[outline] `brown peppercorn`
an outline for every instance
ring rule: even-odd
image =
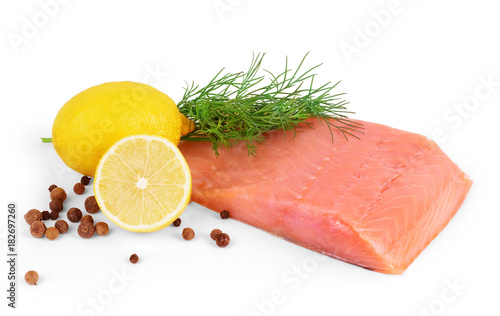
[[[50,210],[57,212],[59,212],[63,210],[63,203],[59,200],[57,199],[50,201],[49,206]]]
[[[217,246],[222,247],[227,247],[230,242],[230,238],[227,233],[222,233],[217,236],[216,241]]]
[[[35,209],[30,209],[24,216],[25,220],[30,226],[33,222],[37,221],[41,221],[43,218],[42,214],[39,210]]]
[[[78,228],[78,233],[82,238],[86,238],[87,239],[92,237],[95,233],[95,228],[93,224],[87,221],[87,222],[81,222]]]
[[[100,236],[104,236],[108,234],[109,232],[109,227],[107,223],[103,222],[99,222],[95,224],[96,233]]]
[[[90,183],[91,178],[87,176],[83,176],[80,181],[82,184],[86,186],[87,185]]]
[[[46,228],[45,224],[41,221],[36,221],[32,223],[30,227],[30,232],[34,237],[39,238],[43,237],[45,233],[46,229]]]
[[[213,229],[210,234],[210,236],[212,240],[217,240],[215,239],[219,236],[218,235],[222,234],[222,231],[218,229]]]
[[[67,215],[69,221],[75,223],[79,222],[80,221],[82,217],[82,213],[80,209],[76,208],[72,208],[68,210]]]
[[[86,215],[81,218],[81,222],[87,221],[93,224],[94,224],[94,220],[92,216],[90,215]]]
[[[221,213],[220,211],[220,215],[221,219],[227,219],[231,216],[230,215],[229,211],[225,210],[224,209]]]
[[[86,199],[85,204],[85,208],[87,212],[93,214],[97,213],[100,209],[95,198],[95,196],[90,196]]]
[[[82,183],[78,182],[80,183],[76,183],[73,188],[74,192],[78,195],[80,195],[84,193],[85,191],[85,187]]]
[[[50,192],[50,196],[51,200],[59,200],[62,202],[66,201],[67,195],[65,191],[65,190],[59,187],[56,187]]]
[[[46,230],[45,234],[48,240],[54,240],[58,238],[59,234],[60,234],[58,229],[55,227],[50,227]]]
[[[49,215],[51,220],[57,220],[59,216],[59,212],[53,211],[49,213],[51,214]]]
[[[48,189],[50,193],[54,188],[57,188],[57,185],[53,184],[51,185],[50,185]]]
[[[50,214],[49,212],[45,210],[45,211],[42,212],[42,220],[48,220],[50,218]]]
[[[173,222],[173,226],[175,227],[179,227],[181,224],[181,220],[182,219],[178,218]]]
[[[58,229],[59,233],[62,234],[66,233],[69,229],[69,227],[68,223],[64,220],[59,220],[55,223],[54,227]]]
[[[139,261],[139,258],[137,254],[132,254],[129,259],[131,263],[135,264],[136,263]]]
[[[28,284],[32,285],[36,285],[39,279],[39,276],[37,272],[32,270],[29,270],[25,275],[25,280]]]
[[[186,227],[188,228],[184,228],[182,232],[182,237],[186,240],[192,240],[194,238],[195,234],[192,228]]]

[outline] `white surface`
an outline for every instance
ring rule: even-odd
[[[18,309],[7,309],[5,299],[1,300],[1,315],[94,315],[77,310],[95,311],[97,315],[367,315],[498,315],[499,254],[498,209],[499,176],[498,151],[499,84],[486,90],[481,80],[490,77],[500,82],[499,8],[494,1],[401,1],[396,10],[390,1],[245,1],[241,0],[175,1],[66,1],[45,21],[39,1],[3,1],[0,5],[1,41],[0,73],[2,134],[2,209],[11,200],[18,202]],[[150,83],[179,101],[183,92],[184,80],[204,83],[223,66],[233,71],[246,69],[253,52],[266,51],[265,67],[275,71],[281,71],[286,54],[294,66],[307,51],[311,52],[308,65],[324,62],[318,73],[323,82],[342,80],[338,91],[348,92],[349,108],[357,113],[355,117],[385,124],[430,136],[436,128],[441,128],[448,138],[439,144],[475,182],[466,202],[449,225],[402,276],[390,276],[369,271],[326,257],[315,257],[314,253],[234,220],[222,221],[214,213],[195,205],[189,206],[184,215],[182,228],[169,227],[156,233],[140,234],[127,232],[110,223],[111,231],[108,237],[84,240],[77,236],[74,225],[56,241],[32,238],[22,216],[30,208],[46,209],[49,201],[47,187],[54,182],[69,191],[80,176],[64,166],[50,145],[40,143],[39,137],[50,137],[52,122],[60,106],[76,93],[93,85],[109,81],[130,80]],[[342,43],[352,44],[358,30],[368,27],[373,33],[349,62],[341,50]],[[34,17],[38,17],[41,28],[16,49],[9,40],[13,33],[21,36],[24,25]],[[231,245],[219,250],[207,236],[215,226],[231,235]],[[378,29],[372,12],[392,9],[390,21]],[[6,216],[4,211],[0,221],[2,262],[6,261]],[[41,277],[38,286],[29,286],[23,281],[24,272],[36,269]],[[196,238],[186,243],[180,236],[181,229],[186,226],[194,227]],[[71,194],[66,205],[83,208],[83,198]],[[460,103],[472,101],[481,99],[475,108],[460,112]],[[7,266],[5,262],[0,271],[1,289],[6,287]],[[213,5],[230,4],[232,9],[220,16]],[[130,264],[127,257],[136,252],[141,259],[137,265]],[[83,304],[93,297],[101,307],[97,310]],[[123,281],[115,276],[123,271],[133,279]],[[295,267],[308,269],[300,277]],[[150,75],[155,69],[162,73],[159,77]],[[459,283],[458,289],[449,289],[454,281]],[[99,220],[106,220],[101,212],[95,216]]]

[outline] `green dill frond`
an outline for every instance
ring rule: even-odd
[[[263,133],[272,130],[292,130],[309,118],[317,118],[328,126],[333,139],[332,129],[338,129],[346,139],[350,136],[357,138],[364,126],[347,118],[347,114],[351,113],[345,107],[348,103],[340,97],[345,93],[331,93],[338,84],[329,82],[318,87],[314,87],[315,74],[313,72],[320,64],[301,72],[303,64],[308,54],[305,55],[295,71],[288,69],[288,58],[286,59],[284,71],[276,75],[267,70],[262,71],[271,77],[268,83],[264,84],[265,76],[260,74],[263,59],[266,54],[259,54],[253,56],[251,64],[247,72],[229,73],[223,74],[224,68],[205,86],[201,88],[193,83],[187,84],[183,98],[178,104],[179,111],[188,118],[194,121],[196,126],[194,132],[184,136],[180,139],[188,141],[211,141],[216,156],[220,147],[230,148],[237,143],[242,141],[246,144],[249,154],[256,156],[257,145],[265,141]]]

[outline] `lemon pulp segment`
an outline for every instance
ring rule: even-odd
[[[94,185],[95,197],[101,209],[109,219],[121,227],[131,231],[142,232],[155,231],[164,228],[180,216],[189,202],[191,191],[191,177],[188,166],[179,150],[172,142],[165,138],[157,136],[141,135],[135,135],[121,139],[111,147],[102,157],[97,167]]]

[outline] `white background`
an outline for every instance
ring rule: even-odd
[[[206,0],[186,1],[68,1],[43,9],[43,4],[53,0],[2,1],[0,8],[0,78],[2,145],[2,209],[6,210],[8,201],[18,201],[18,309],[6,309],[7,301],[1,298],[2,315],[272,315],[498,315],[499,276],[499,183],[498,126],[500,91],[499,7],[494,0],[457,1],[403,0],[394,4],[388,0],[364,1]],[[56,241],[32,238],[22,216],[30,208],[47,209],[49,200],[47,188],[53,182],[69,191],[80,176],[63,165],[50,144],[41,144],[39,137],[51,137],[51,125],[59,108],[77,92],[107,81],[129,80],[149,83],[180,101],[184,80],[204,83],[224,66],[233,71],[246,70],[253,52],[267,52],[264,67],[277,72],[283,69],[286,55],[294,66],[310,50],[307,66],[325,62],[317,72],[321,82],[343,80],[337,91],[348,93],[349,108],[357,113],[355,117],[427,135],[440,132],[439,145],[475,182],[466,202],[449,225],[402,276],[383,275],[325,257],[317,257],[311,252],[234,220],[221,221],[215,213],[193,204],[185,211],[181,228],[170,227],[151,234],[130,233],[110,223],[110,235],[84,240],[77,236],[74,225]],[[207,237],[211,229],[218,227],[231,235],[230,247],[221,250]],[[41,277],[38,286],[28,286],[22,278],[29,269],[37,270]],[[6,211],[0,220],[1,252],[6,253]],[[195,239],[186,243],[179,235],[184,226],[191,226],[197,234]],[[66,205],[83,208],[83,198],[70,194]],[[1,290],[7,289],[7,267],[4,262],[0,270]],[[141,261],[134,266],[127,261],[131,253],[137,253]],[[36,19],[36,30],[26,26]],[[97,220],[105,220],[104,214],[96,214]],[[349,55],[341,49],[350,45]],[[94,298],[97,308],[87,303]]]

